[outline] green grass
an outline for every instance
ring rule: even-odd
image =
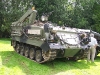
[[[66,60],[65,62],[65,59],[57,59],[53,61],[47,63],[41,64],[39,64],[30,60],[31,59],[28,59],[20,55],[15,52],[10,44],[10,39],[0,39],[0,75],[100,75],[100,56],[98,56],[95,60],[95,65],[91,64],[87,64],[86,61],[87,60],[81,60],[74,62],[76,61],[70,61]]]

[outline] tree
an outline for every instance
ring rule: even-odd
[[[99,11],[100,7],[100,4],[97,2],[96,1],[93,7],[93,13],[92,18],[93,20],[92,29],[100,33],[100,9]]]
[[[0,37],[2,37],[2,30],[1,32],[3,21],[3,15],[2,11],[3,7],[2,9],[3,3],[2,5],[2,0],[1,0],[0,5]]]
[[[0,21],[3,23],[0,25],[0,29],[1,33],[0,35],[3,37],[9,37],[10,35],[10,26],[12,22],[17,21],[20,17],[21,16],[22,16],[25,11],[25,10],[29,10],[27,9],[32,6],[30,3],[31,0],[26,1],[28,0],[21,1],[23,0],[20,1],[20,0],[15,1],[17,0],[1,0],[0,6],[1,4],[0,10],[1,11],[0,14],[1,19],[0,17],[1,20]]]
[[[43,13],[47,13],[52,11],[54,12],[50,15],[49,20],[53,22],[58,24],[59,25],[65,25],[71,27],[84,28],[88,28],[88,30],[91,26],[92,28],[92,29],[97,31],[100,32],[99,27],[98,29],[99,23],[99,11],[100,13],[99,8],[100,0],[51,0],[53,1],[49,0],[1,0],[0,5],[0,35],[5,36],[3,37],[7,37],[4,35],[6,34],[8,38],[9,35],[10,37],[10,27],[11,23],[18,20],[27,10],[32,8],[34,5],[35,7],[38,12],[39,19],[40,17]]]

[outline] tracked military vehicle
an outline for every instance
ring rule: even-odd
[[[17,21],[12,23],[11,28],[11,44],[16,52],[30,59],[39,63],[43,63],[46,62],[51,61],[57,58],[71,58],[71,57],[75,59],[76,60],[84,58],[87,54],[87,50],[85,49],[81,43],[82,42],[81,39],[80,35],[82,34],[82,29],[80,32],[80,30],[76,28],[64,27],[57,26],[56,24],[49,21],[48,20],[49,15],[48,14],[44,14],[41,16],[41,20],[37,19],[36,20],[37,11],[35,10],[30,9]],[[86,43],[85,45],[87,45]]]

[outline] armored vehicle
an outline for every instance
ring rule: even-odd
[[[11,28],[11,44],[16,52],[26,57],[39,63],[43,63],[45,62],[54,60],[56,58],[74,58],[76,60],[81,59],[85,57],[86,57],[87,53],[87,46],[85,49],[84,46],[80,43],[82,42],[81,39],[80,35],[84,32],[87,32],[88,34],[89,30],[88,32],[84,30],[75,28],[65,27],[57,26],[56,24],[49,21],[48,20],[49,14],[51,14],[52,13],[47,14],[43,14],[41,17],[41,21],[40,19],[36,19],[37,15],[37,11],[35,10],[30,9],[17,21],[12,23]],[[87,45],[86,43],[85,45]]]

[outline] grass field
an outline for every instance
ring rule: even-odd
[[[99,54],[98,56],[95,60],[95,64],[88,64],[87,65],[86,60],[70,61],[66,60],[65,62],[65,59],[57,59],[53,61],[47,63],[41,64],[39,64],[30,60],[31,59],[28,59],[20,55],[15,52],[10,44],[10,39],[0,39],[0,75],[100,75],[100,58]]]

